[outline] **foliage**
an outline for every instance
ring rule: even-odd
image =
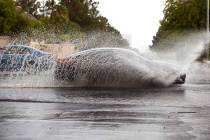
[[[174,43],[172,42],[174,41],[170,39],[176,38],[176,37],[186,33],[188,31],[192,32],[193,31],[199,31],[205,29],[206,25],[206,10],[207,12],[206,5],[206,0],[166,0],[164,11],[164,17],[162,21],[160,23],[161,25],[156,35],[153,39],[153,43],[152,47],[155,48],[155,46],[161,46],[163,47],[170,46],[170,42]]]
[[[102,16],[98,10],[98,4],[100,3],[93,0],[47,0],[45,1],[41,0],[0,0],[0,33],[6,34],[11,33],[16,35],[17,39],[14,43],[27,44],[32,40],[35,40],[39,42],[43,41],[47,43],[55,43],[63,41],[70,41],[77,42],[78,46],[86,48],[101,46],[107,43],[106,45],[111,46],[117,47],[121,45],[124,46],[128,46],[127,41],[123,39],[119,32],[114,28],[110,25],[107,18]],[[91,38],[95,38],[96,43],[92,42],[86,42]],[[81,44],[81,42],[86,43],[88,45]]]
[[[88,31],[95,30],[99,30],[109,32],[113,32],[117,34],[119,34],[119,32],[111,26],[108,22],[107,18],[104,17],[100,15],[98,10],[97,9],[99,3],[92,0],[60,0],[60,4],[64,6],[68,9],[69,17],[70,20],[80,25],[84,30]]]
[[[57,33],[56,29],[42,26],[43,27],[33,29],[29,29],[21,32],[17,35],[13,43],[13,44],[17,44],[30,45],[30,41],[34,41],[39,43],[41,44],[42,42],[51,44],[55,44],[63,42],[74,42],[72,41],[78,38],[81,38],[82,35],[83,37],[82,33],[76,31],[72,31],[68,33]]]
[[[12,29],[14,29],[16,22],[16,12],[15,5],[13,0],[0,0],[0,33],[7,33],[11,32]]]
[[[201,29],[205,28],[206,24],[206,0],[177,0],[167,0],[166,3],[166,5],[164,11],[164,18],[161,22],[161,28],[166,29],[164,30],[179,29]]]
[[[44,25],[43,24],[40,20],[39,22],[39,20],[28,17],[25,13],[21,12],[22,13],[18,13],[17,16],[17,21],[15,27],[15,28],[16,29],[12,30],[16,32],[29,29],[34,28],[38,28]]]
[[[57,6],[53,8],[57,10],[52,10],[51,15],[51,22],[54,24],[68,24],[70,21],[68,16],[69,16],[68,12],[66,8],[67,7],[65,7],[61,5],[57,5]]]
[[[110,32],[115,33],[117,36],[121,34],[108,23],[108,19],[100,15],[97,9],[99,3],[92,0],[58,0],[60,1],[52,0],[43,1],[35,0],[0,0],[0,33],[18,32],[19,31],[26,30],[32,28],[37,28],[42,26],[46,27],[56,28],[64,32],[68,30],[86,31],[101,30],[99,31]],[[15,6],[16,3],[16,8]]]
[[[41,3],[39,1],[35,0],[16,0],[16,5],[21,7],[23,11],[25,11],[29,14],[35,16],[33,17],[37,17],[39,12],[38,8],[39,9],[41,5]]]

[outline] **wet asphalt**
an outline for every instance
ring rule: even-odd
[[[206,140],[210,140],[210,73],[208,65],[204,64],[199,64],[191,68],[187,74],[188,78],[186,84],[162,89],[114,89],[100,88],[96,89],[86,88],[10,88],[5,87],[0,88],[0,140],[85,140],[142,140],[189,140],[193,139]]]

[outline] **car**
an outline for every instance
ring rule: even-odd
[[[186,74],[181,72],[181,70],[176,66],[168,63],[145,58],[140,54],[130,49],[116,48],[95,48],[88,50],[77,52],[65,58],[57,59],[57,63],[55,67],[54,73],[54,77],[59,83],[66,84],[77,87],[105,87],[139,88],[155,88],[173,86],[185,83]]]
[[[54,63],[53,57],[50,53],[44,52],[35,48],[29,47],[31,46],[19,45],[7,45],[9,46],[0,47],[0,72],[21,72],[34,73],[42,71],[46,71],[52,68],[52,67]]]

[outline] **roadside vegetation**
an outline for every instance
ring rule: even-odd
[[[107,18],[101,15],[97,8],[99,3],[93,0],[37,0],[0,0],[0,35],[8,35],[16,38],[14,43],[21,43],[23,44],[28,42],[32,39],[38,41],[44,41],[48,43],[58,43],[62,41],[71,41],[79,38],[85,40],[91,33],[91,37],[94,32],[103,34],[100,37],[105,33],[115,36],[116,42],[118,42],[118,46],[121,46],[122,43],[124,46],[128,45],[127,41],[123,39],[119,31],[110,25]]]
[[[180,39],[180,38],[184,38],[190,36],[190,34],[194,33],[198,33],[202,32],[206,30],[207,9],[207,1],[205,0],[166,0],[165,4],[164,13],[164,17],[160,22],[160,26],[158,31],[156,35],[153,39],[153,43],[151,47],[154,50],[161,50],[170,49],[171,46],[175,46],[172,44],[176,44]]]

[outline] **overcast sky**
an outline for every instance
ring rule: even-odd
[[[129,38],[130,38],[132,44],[131,44],[133,48],[136,48],[142,52],[144,52],[152,42],[151,42],[153,37],[156,33],[158,29],[159,25],[159,21],[163,18],[163,12],[164,4],[165,0],[111,0],[98,0],[99,2],[99,10],[101,14],[109,19],[109,23],[117,29],[124,35]]]

